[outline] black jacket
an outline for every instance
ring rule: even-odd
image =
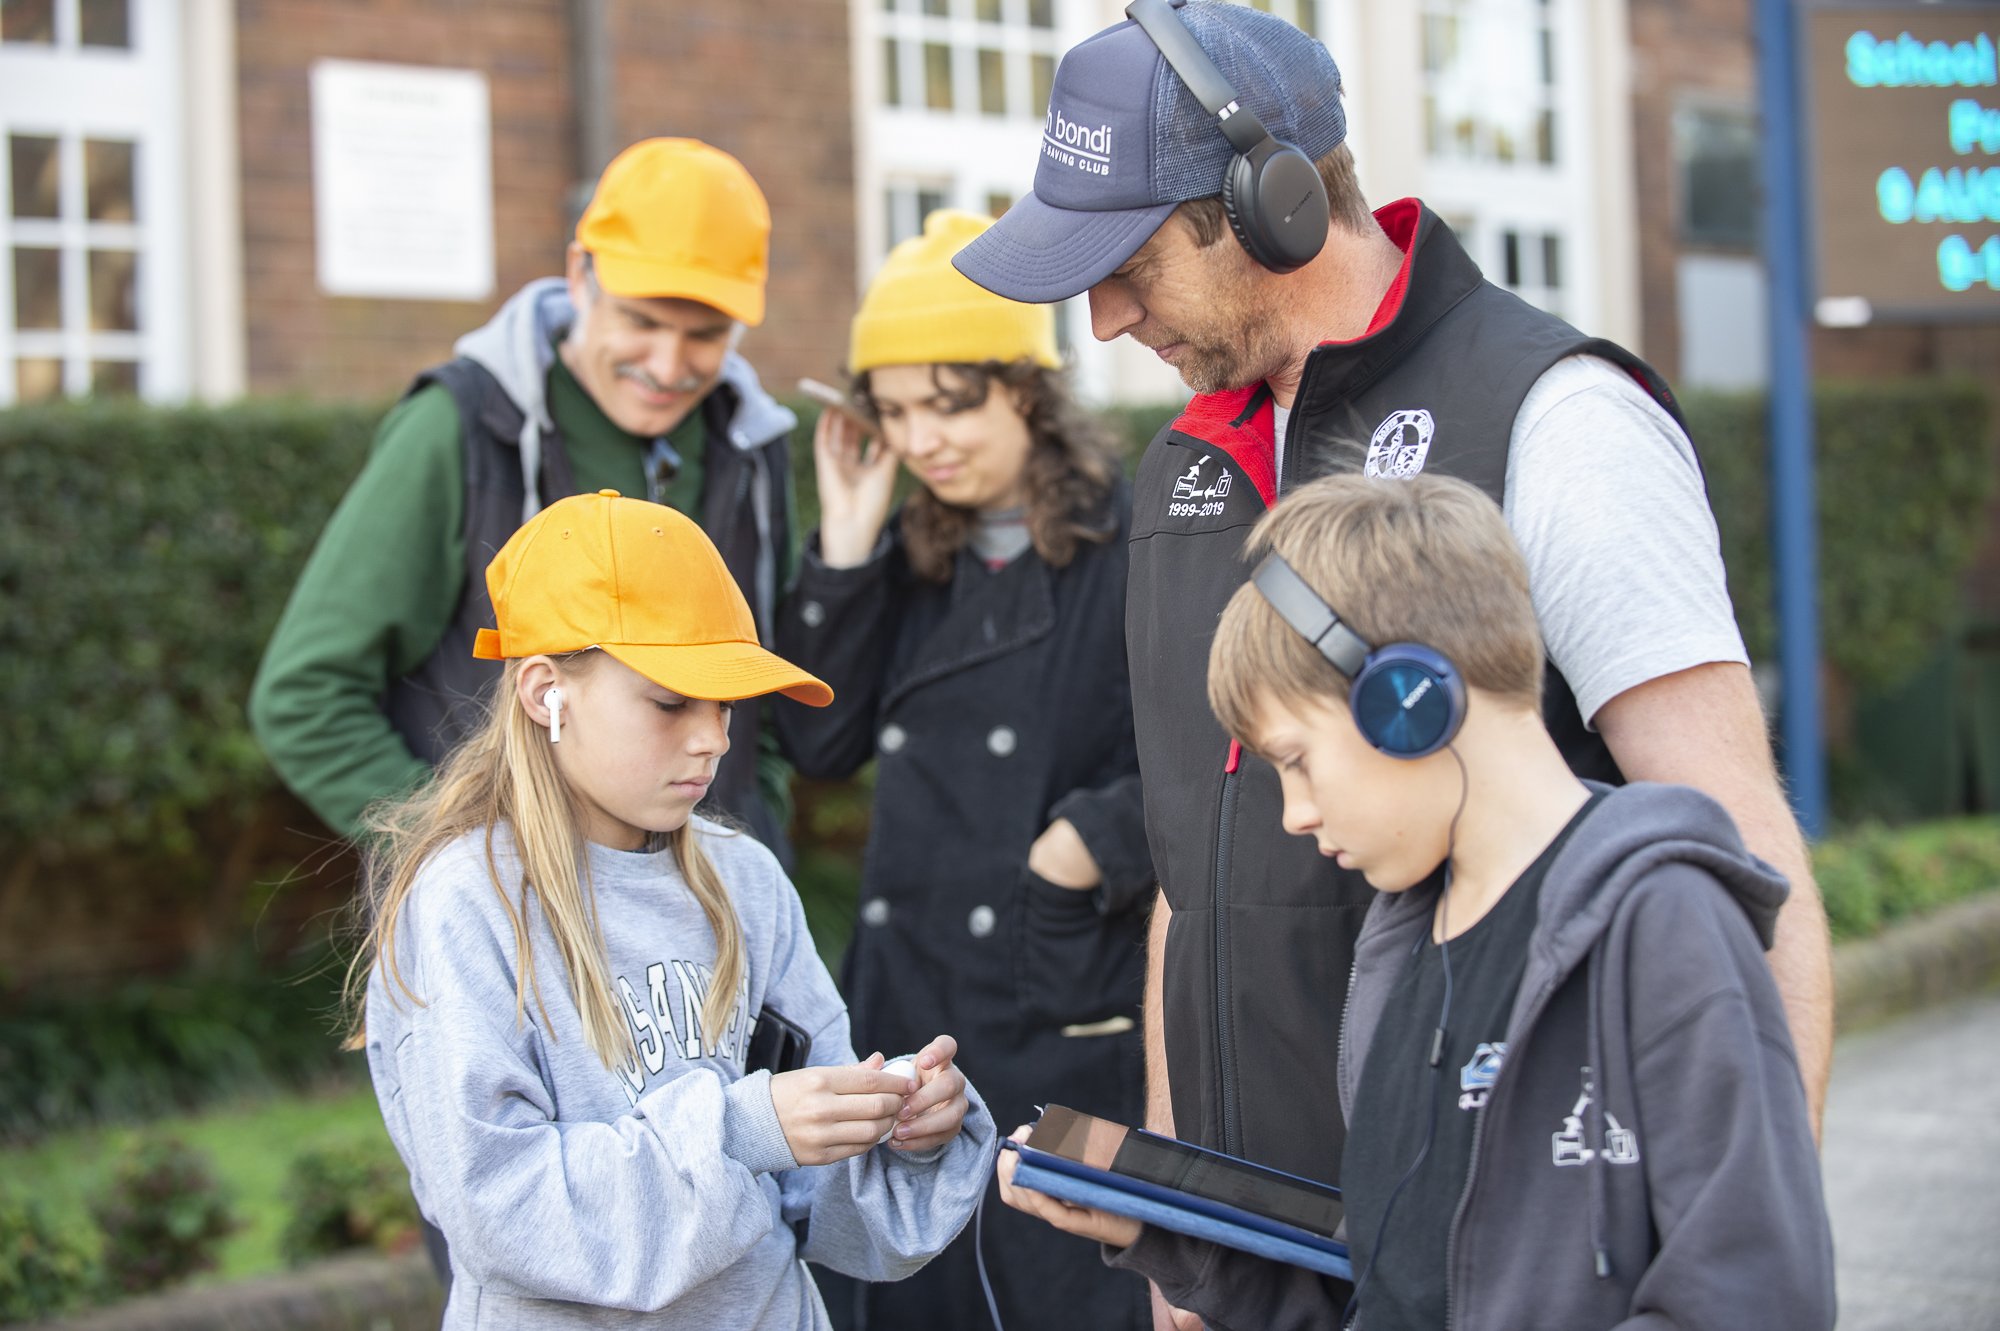
[[[1059,571],[1029,550],[995,573],[966,549],[946,585],[924,582],[910,571],[894,521],[867,565],[835,571],[818,562],[816,533],[780,617],[775,649],[832,685],[836,702],[819,710],[780,700],[773,711],[783,751],[805,775],[842,778],[876,758],[875,792],[857,928],[841,973],[858,1049],[911,1052],[942,1031],[959,1040],[959,1061],[1008,1131],[1051,1101],[1132,1123],[1144,1112],[1139,1020],[1145,921],[1152,888],[1123,639],[1129,497],[1119,489],[1113,538],[1086,545]],[[1144,1285],[1101,1268],[1095,1247],[989,1201],[985,1219],[987,1260],[1007,1326],[1145,1327]],[[915,1278],[862,1291],[867,1327],[985,1325],[969,1232]],[[1066,891],[1026,872],[1029,845],[1058,816],[1075,825],[1105,874],[1097,892]]]
[[[1833,1252],[1807,1107],[1784,1012],[1759,943],[1768,946],[1787,883],[1748,852],[1724,809],[1687,787],[1639,784],[1614,794],[1588,815],[1550,868],[1490,1100],[1481,1110],[1471,1171],[1451,1230],[1448,1308],[1456,1329],[1744,1327],[1815,1331],[1834,1325]],[[1346,1298],[1346,1287],[1288,1266],[1152,1230],[1113,1260],[1157,1276],[1176,1304],[1204,1314],[1211,1326],[1277,1331],[1329,1326]],[[1351,1104],[1386,1002],[1435,913],[1435,888],[1378,896],[1360,941],[1340,1078],[1343,1103]]]
[[[1189,1140],[1322,1180],[1336,1181],[1345,1135],[1333,1074],[1340,1008],[1325,997],[1344,993],[1362,917],[1374,895],[1359,874],[1339,870],[1318,855],[1309,839],[1284,835],[1277,774],[1252,754],[1235,754],[1206,704],[1207,659],[1217,617],[1249,572],[1238,556],[1248,532],[1272,502],[1272,406],[1267,389],[1202,396],[1149,446],[1136,481],[1127,628],[1152,857],[1172,912],[1164,969],[1164,1026],[1176,1132]],[[1512,425],[1520,403],[1543,372],[1566,355],[1588,352],[1627,367],[1671,412],[1674,403],[1658,376],[1620,347],[1590,338],[1487,282],[1437,217],[1411,200],[1378,212],[1386,230],[1411,253],[1401,305],[1384,328],[1355,342],[1323,345],[1308,357],[1283,446],[1287,486],[1334,471],[1427,470],[1466,478],[1501,502]],[[1599,737],[1585,728],[1566,683],[1551,669],[1544,711],[1552,733],[1578,774],[1615,782],[1619,775]]]

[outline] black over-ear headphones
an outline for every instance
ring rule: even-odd
[[[1165,0],[1133,0],[1124,11],[1151,39],[1180,79],[1201,104],[1217,118],[1219,128],[1237,152],[1222,176],[1220,196],[1233,232],[1248,254],[1263,267],[1280,274],[1295,271],[1320,254],[1329,226],[1329,206],[1325,186],[1313,161],[1297,147],[1277,141],[1249,108],[1242,105],[1231,85]]]
[[[1251,581],[1274,610],[1350,682],[1350,709],[1357,728],[1370,745],[1388,756],[1413,759],[1430,755],[1449,744],[1463,723],[1467,705],[1464,681],[1450,661],[1432,648],[1413,643],[1395,643],[1376,650],[1355,633],[1288,563],[1273,551],[1257,567]]]

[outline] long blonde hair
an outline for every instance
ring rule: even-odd
[[[363,819],[367,860],[362,946],[348,968],[345,990],[350,1026],[343,1048],[359,1049],[365,1041],[365,995],[368,978],[379,964],[388,986],[421,1007],[398,963],[398,924],[421,867],[438,851],[470,832],[484,829],[488,877],[514,928],[518,960],[516,1021],[524,1020],[530,992],[544,1023],[548,1020],[531,949],[529,906],[531,895],[547,922],[589,1044],[609,1069],[629,1065],[637,1051],[626,1013],[613,991],[604,938],[588,873],[582,818],[575,795],[558,771],[547,734],[522,707],[515,688],[521,662],[508,661],[491,699],[487,721],[448,758],[428,785],[407,798],[375,806]],[[711,1046],[720,1042],[744,979],[745,953],[740,920],[691,820],[665,837],[683,877],[707,918],[716,940],[717,964],[702,1006],[702,1027]],[[503,822],[511,828],[522,876],[513,896],[494,855],[494,833]],[[571,676],[593,667],[602,653],[587,651],[553,658]]]

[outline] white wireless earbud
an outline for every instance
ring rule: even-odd
[[[550,739],[552,743],[559,743],[561,736],[561,715],[563,704],[563,695],[559,688],[551,687],[544,694],[542,700],[550,713]]]

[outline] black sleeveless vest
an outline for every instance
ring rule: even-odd
[[[526,416],[489,372],[475,361],[462,357],[420,373],[404,396],[436,384],[450,391],[460,417],[465,479],[465,577],[454,615],[436,649],[421,665],[389,687],[382,709],[414,754],[435,766],[481,723],[503,664],[471,655],[477,629],[495,625],[485,568],[523,520],[525,494],[518,443]],[[788,538],[782,437],[747,451],[726,444],[705,448],[700,522],[751,603],[763,638],[770,637],[771,608],[760,584],[771,556],[764,543]],[[761,708],[752,698],[735,706],[730,723],[731,748],[720,763],[704,813],[725,812],[782,855],[787,847],[783,829],[757,790],[756,765]],[[578,491],[559,426],[543,430],[538,491],[543,505]],[[708,440],[725,440],[737,393],[727,383],[718,385],[701,404]],[[768,519],[757,521],[757,505],[763,505]]]
[[[1266,510],[1257,482],[1269,483],[1267,389],[1201,397],[1147,448],[1136,483],[1126,624],[1151,854],[1173,913],[1167,941],[1164,1020],[1176,1130],[1182,1137],[1313,1177],[1335,1181],[1344,1140],[1334,1076],[1342,1002],[1361,921],[1374,892],[1359,875],[1339,870],[1280,826],[1282,800],[1275,771],[1248,753],[1235,756],[1206,703],[1207,656],[1218,616],[1249,571],[1239,556],[1251,526]],[[1286,487],[1334,471],[1439,472],[1464,478],[1502,501],[1511,432],[1520,404],[1541,374],[1564,356],[1587,352],[1626,368],[1679,420],[1664,381],[1629,352],[1580,332],[1488,282],[1433,213],[1397,204],[1377,215],[1414,229],[1408,289],[1393,322],[1360,342],[1322,345],[1309,356],[1283,444]],[[1585,728],[1566,683],[1551,668],[1545,698],[1546,723],[1579,774],[1616,782],[1619,774],[1600,738]]]

